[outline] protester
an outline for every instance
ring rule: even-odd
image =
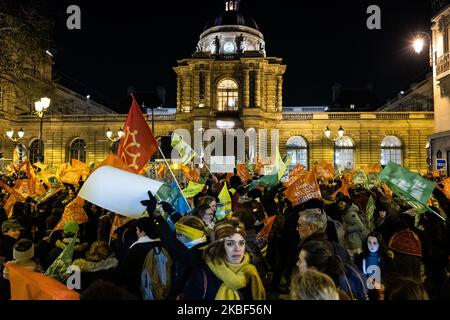
[[[245,233],[244,226],[236,219],[231,219],[217,224],[215,230],[215,241],[209,245],[204,254],[205,263],[202,267],[194,269],[184,289],[184,299],[191,300],[265,300],[265,289],[256,268],[250,260],[250,256],[245,249]]]

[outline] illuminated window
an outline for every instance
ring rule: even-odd
[[[351,138],[347,136],[343,136],[343,137],[336,140],[334,144],[334,161],[336,169],[353,169],[354,165],[354,144]]]
[[[381,145],[381,165],[386,165],[390,162],[393,162],[397,164],[402,165],[402,158],[401,153],[402,145],[401,141],[398,137],[394,136],[387,136],[382,140]]]
[[[287,155],[291,157],[291,163],[290,167],[293,168],[296,164],[300,163],[301,164],[306,168],[308,168],[308,145],[306,141],[303,137],[298,136],[294,136],[290,138],[289,138],[287,142]]]
[[[38,139],[34,139],[31,143],[29,147],[29,159],[31,163],[34,163],[39,161],[43,163],[44,161],[44,147],[43,142]]]
[[[84,140],[80,138],[76,138],[78,139],[73,140],[69,147],[68,154],[69,155],[68,162],[69,162],[73,159],[80,160],[78,161],[86,162],[86,144]]]
[[[218,84],[217,89],[217,111],[238,111],[238,85],[234,80],[230,79],[224,79]]]

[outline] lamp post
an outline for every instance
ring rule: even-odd
[[[120,140],[123,135],[123,131],[122,128],[119,129],[117,133],[117,136],[113,138],[113,132],[112,132],[109,127],[106,132],[106,134],[107,138],[113,142]]]
[[[327,126],[325,130],[324,129],[324,133],[326,137],[327,138],[333,141],[335,141],[343,137],[345,130],[344,130],[341,125],[338,130],[338,137],[334,138],[331,138],[331,131],[328,126]]]
[[[44,147],[42,139],[43,123],[44,115],[48,108],[50,104],[51,100],[46,97],[44,97],[40,100],[35,102],[35,112],[34,114],[38,116],[40,119],[40,125],[39,134],[38,141],[39,139],[38,156],[38,161],[43,161],[43,157]]]
[[[432,39],[429,33],[425,32],[416,32],[416,36],[413,42],[413,47],[416,53],[420,54],[425,44],[424,38],[423,35],[428,40],[429,50],[429,60],[430,66],[433,66],[433,56],[432,43]]]
[[[16,142],[24,137],[24,132],[22,128],[20,128],[17,133],[17,137],[14,137],[14,129],[12,129],[6,132],[7,137],[14,142]]]

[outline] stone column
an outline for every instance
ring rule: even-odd
[[[249,78],[249,70],[244,70],[244,76],[243,95],[243,108],[248,108],[249,106],[250,91]]]
[[[260,108],[261,106],[261,72],[260,70],[256,70],[255,77],[255,101],[256,107]]]
[[[283,80],[282,76],[278,76],[277,87],[277,96],[276,111],[281,112],[282,110],[282,90]]]

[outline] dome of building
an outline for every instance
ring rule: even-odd
[[[259,31],[258,25],[256,23],[251,17],[239,11],[230,10],[221,13],[207,23],[204,29],[205,31],[213,27],[229,25],[239,25],[248,27]]]

